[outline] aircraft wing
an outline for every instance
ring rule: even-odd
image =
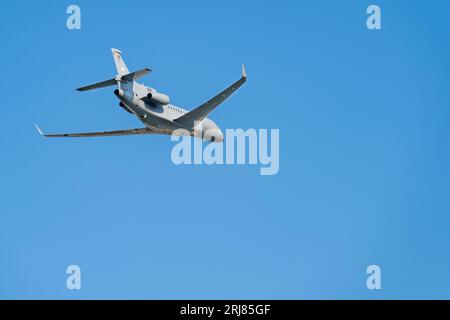
[[[40,128],[35,124],[37,130],[42,136],[47,137],[92,137],[115,136],[133,135],[152,134],[156,133],[148,128],[127,129],[125,130],[106,131],[83,133],[56,134],[44,134]]]
[[[246,82],[247,76],[244,65],[242,65],[242,76],[239,80],[234,83],[229,87],[214,97],[195,109],[180,117],[174,120],[176,122],[182,125],[187,128],[193,128],[195,122],[203,120],[206,116],[229,97],[241,86]]]

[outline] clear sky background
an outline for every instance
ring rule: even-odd
[[[154,299],[185,298],[262,298],[285,299],[322,298],[450,298],[450,124],[450,2],[446,0],[426,1],[308,1],[11,1],[2,4],[0,12],[2,110],[1,114],[0,201],[0,298],[144,298]],[[50,140],[38,136],[34,122],[49,132],[95,131],[140,127],[139,121],[121,109],[110,88],[80,94],[74,88],[115,76],[110,47],[120,48],[131,71],[145,67],[155,70],[142,81],[169,95],[175,104],[191,110],[239,78],[241,62],[246,64],[249,81],[231,98],[210,115],[222,128],[280,128],[280,172],[274,176],[259,176],[259,166],[174,166],[169,155],[174,144],[168,136],[146,136]],[[366,7],[374,2],[382,8],[382,31],[371,31],[366,28]],[[382,268],[382,291],[371,291],[366,288],[366,268],[373,263]],[[82,268],[82,291],[66,290],[66,268],[73,263]],[[66,6],[75,3],[82,8],[82,29],[71,31],[66,28]]]

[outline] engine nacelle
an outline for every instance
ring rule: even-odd
[[[122,108],[126,111],[132,114],[132,112],[122,101],[121,103],[120,101],[119,106]]]
[[[155,92],[151,93],[149,93],[147,94],[147,98],[152,100],[160,104],[165,105],[169,104],[170,100],[169,96],[166,95],[161,93]]]
[[[119,96],[123,97],[124,95],[124,93],[122,89],[115,89],[114,92],[115,95],[118,96]]]

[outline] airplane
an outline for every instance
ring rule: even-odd
[[[136,117],[146,126],[142,128],[108,131],[78,133],[46,134],[35,124],[36,128],[42,136],[51,138],[60,137],[91,137],[158,134],[177,134],[193,136],[209,142],[221,142],[225,139],[222,131],[213,120],[207,118],[208,114],[228,98],[247,81],[246,66],[242,65],[242,77],[220,93],[191,111],[186,110],[171,104],[169,96],[136,81],[153,70],[146,68],[134,72],[130,72],[122,58],[122,52],[117,49],[111,49],[118,75],[111,79],[75,89],[82,92],[117,85],[114,94],[120,100],[119,106]]]

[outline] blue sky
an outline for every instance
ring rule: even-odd
[[[67,299],[122,298],[153,299],[240,298],[271,299],[347,298],[368,299],[391,298],[449,298],[450,151],[450,82],[449,1],[315,1],[127,1],[48,1],[39,3],[19,1],[4,3],[0,14],[2,49],[0,86],[3,90],[0,140],[3,152],[0,162],[0,298],[52,298]],[[210,116],[223,128],[280,128],[280,172],[274,176],[260,176],[258,166],[174,166],[169,155],[174,143],[166,136],[149,136],[62,140],[47,140],[36,134],[34,123],[49,131],[89,131],[140,127],[139,122],[119,107],[111,88],[84,93],[74,91],[79,86],[110,78],[116,73],[109,48],[120,48],[131,71],[148,66],[155,71],[142,81],[169,95],[175,104],[191,110],[239,78],[240,64],[245,62],[250,81]],[[382,8],[382,31],[369,31],[366,27],[366,7],[374,2]],[[82,291],[67,291],[65,269],[75,263],[82,269]],[[382,269],[382,291],[371,291],[366,288],[366,268],[375,263]],[[66,7],[74,3],[82,8],[82,30],[66,29]]]

